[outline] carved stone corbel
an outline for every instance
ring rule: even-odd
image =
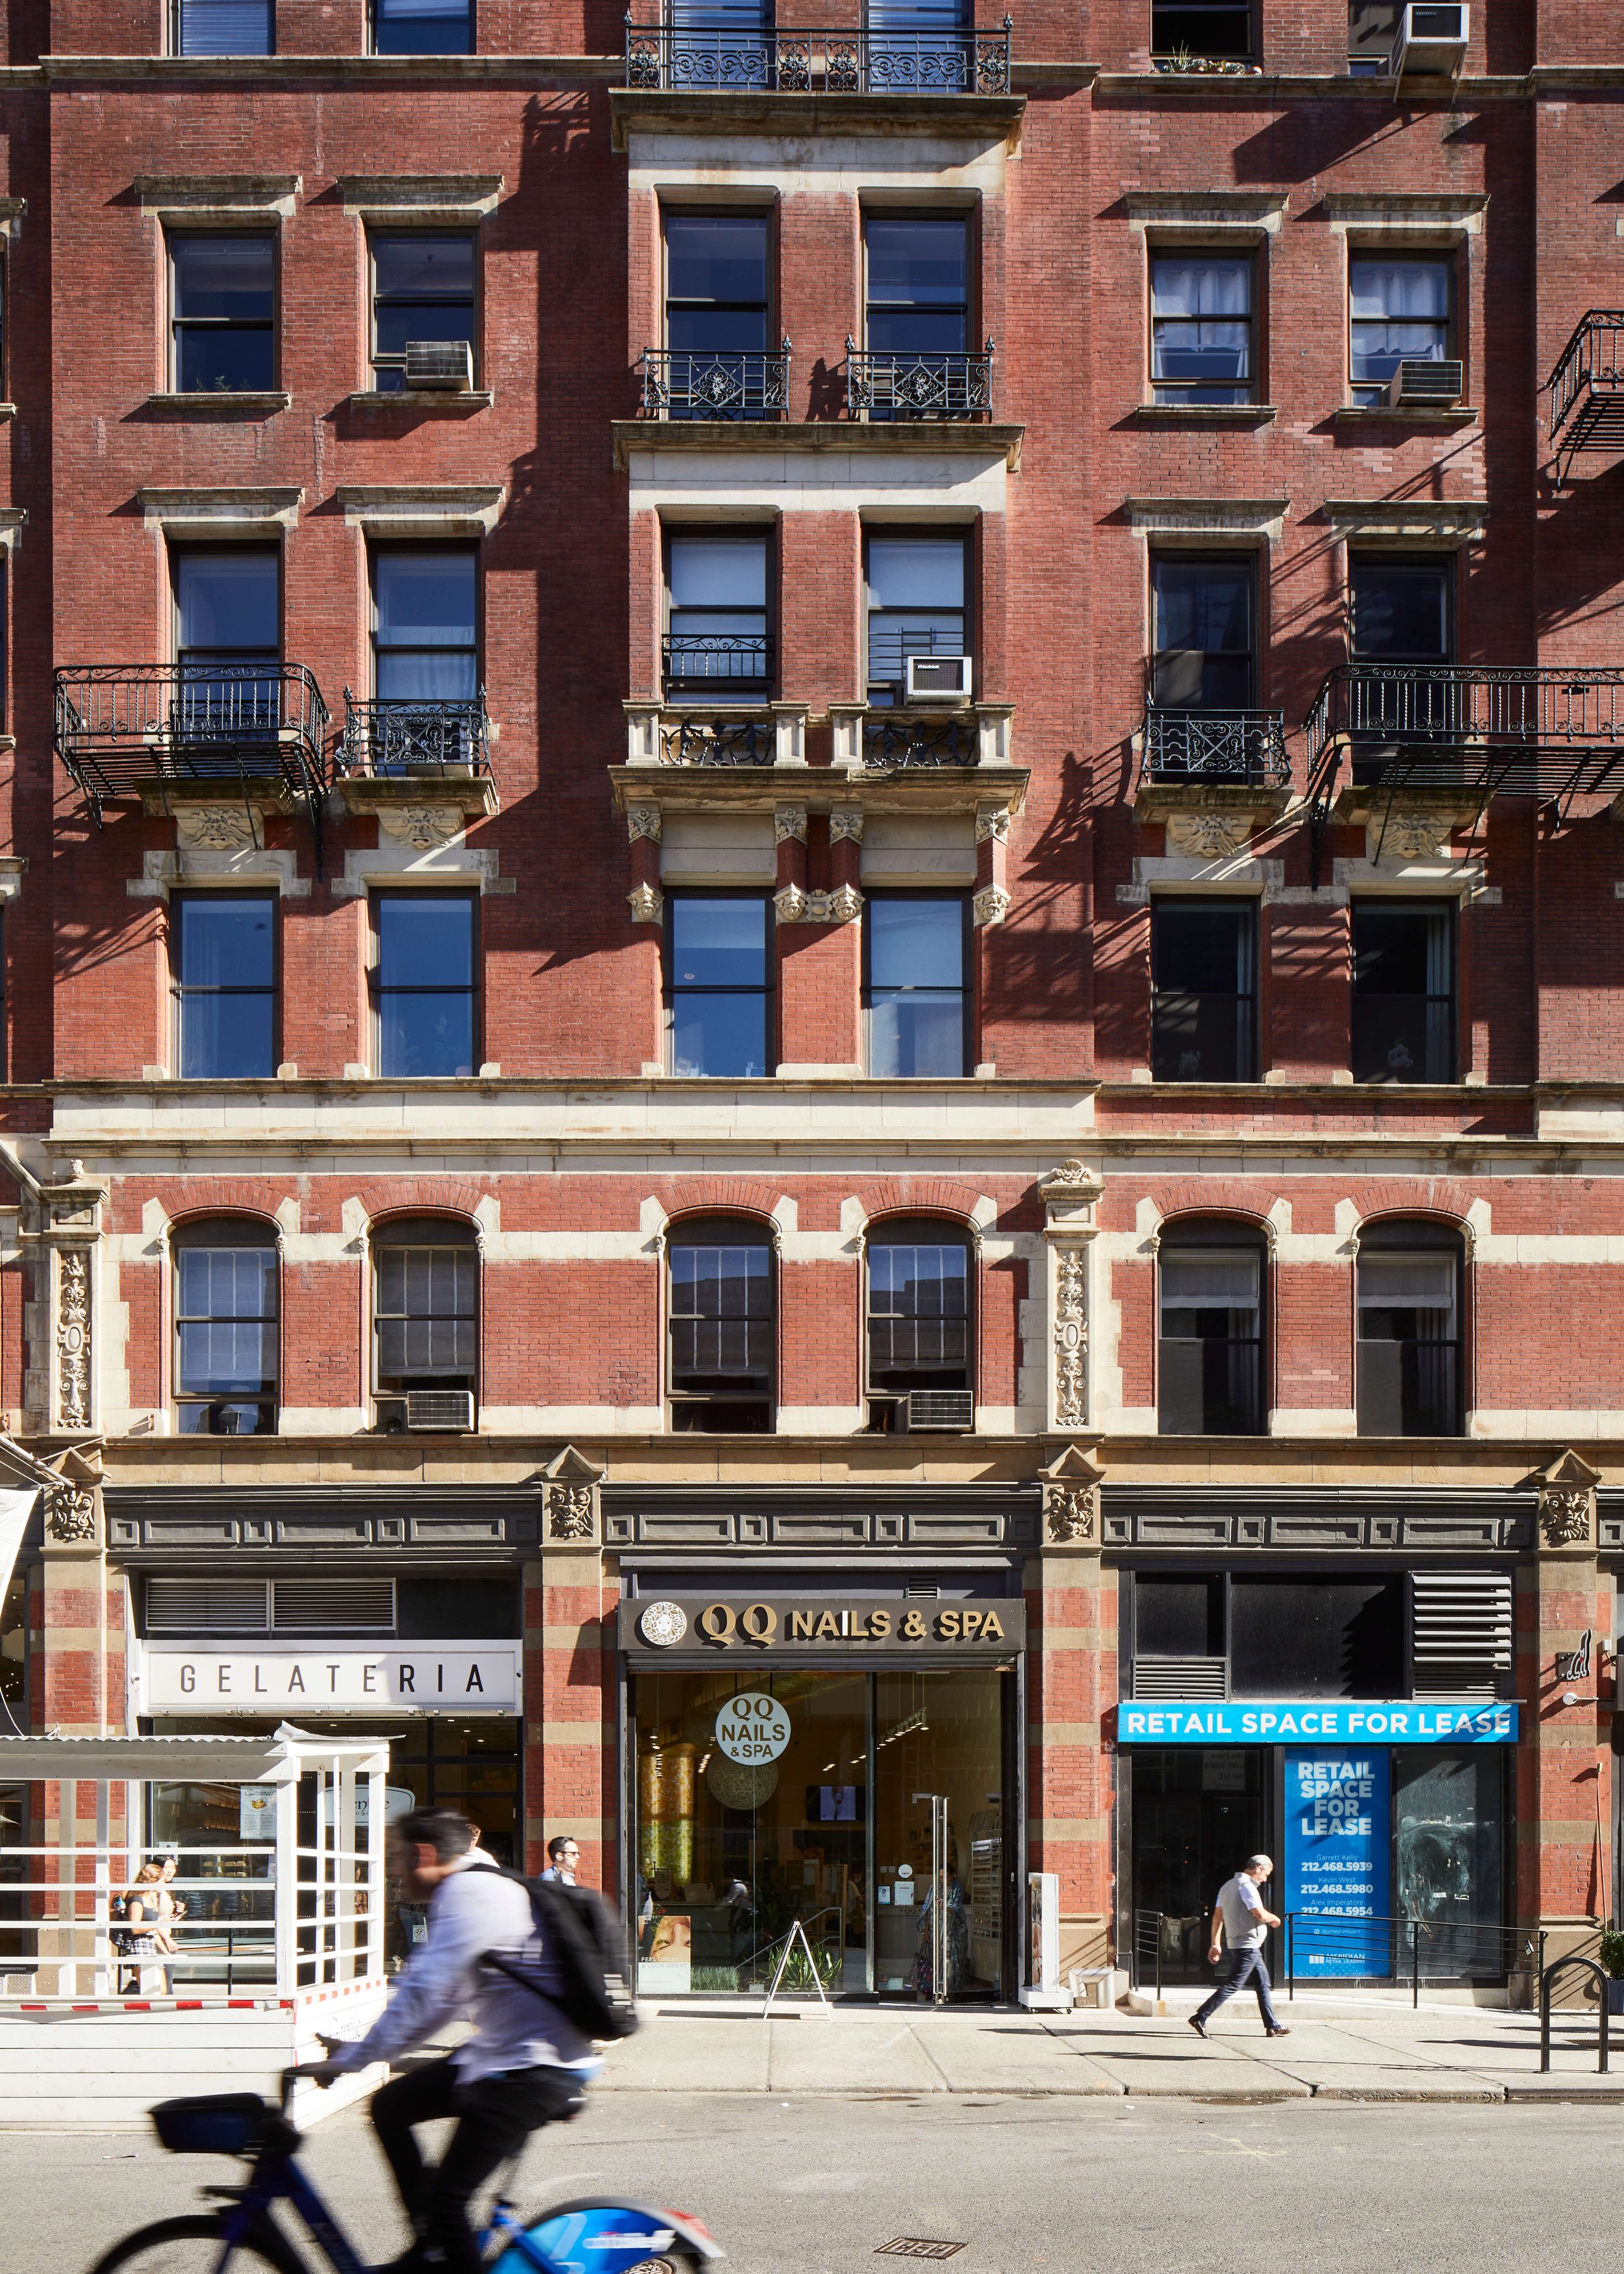
[[[1601,1474],[1569,1448],[1537,1475],[1538,1545],[1542,1552],[1592,1553],[1596,1543],[1596,1488]]]
[[[548,1542],[557,1544],[583,1544],[595,1541],[600,1535],[599,1489],[605,1471],[590,1463],[572,1445],[568,1445],[543,1468],[544,1487],[545,1536]]]
[[[1104,1472],[1075,1443],[1065,1447],[1057,1458],[1038,1472],[1042,1487],[1044,1516],[1043,1537],[1046,1547],[1097,1548],[1101,1539],[1101,1487]]]

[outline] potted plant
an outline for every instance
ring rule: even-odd
[[[1608,2014],[1624,2014],[1624,1928],[1605,1928],[1600,1934],[1598,1951],[1598,1960],[1609,1977],[1606,1986]]]

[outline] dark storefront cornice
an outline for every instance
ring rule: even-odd
[[[1101,1486],[1101,1542],[1104,1549],[1145,1548],[1207,1554],[1231,1551],[1327,1555],[1376,1553],[1512,1553],[1534,1547],[1537,1495],[1532,1487],[1496,1492],[1470,1487],[1317,1484],[1210,1486],[1145,1484],[1113,1485]]]
[[[906,1547],[933,1552],[1034,1547],[1038,1545],[1041,1487],[1034,1484],[985,1486],[821,1484],[767,1487],[611,1485],[600,1489],[605,1547],[647,1547],[712,1551],[786,1548],[819,1555]]]
[[[536,1553],[542,1497],[539,1486],[381,1484],[235,1485],[228,1481],[192,1487],[106,1486],[104,1497],[109,1559],[133,1567],[193,1563],[199,1555],[268,1556],[274,1561],[404,1558],[416,1566],[440,1560],[456,1567],[515,1564]]]

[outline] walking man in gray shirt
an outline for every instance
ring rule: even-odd
[[[1261,1947],[1267,1930],[1281,1925],[1280,1917],[1263,1907],[1259,1888],[1273,1872],[1272,1858],[1257,1853],[1219,1891],[1212,1919],[1207,1960],[1216,1966],[1222,1955],[1220,1931],[1229,1949],[1229,1965],[1217,1988],[1190,2019],[1190,2026],[1204,2039],[1212,2016],[1252,1979],[1267,2035],[1273,2038],[1289,2034],[1272,2006],[1270,1979]]]

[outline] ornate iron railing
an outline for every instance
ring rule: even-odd
[[[774,661],[773,642],[770,634],[676,633],[666,634],[662,644],[663,667],[667,687],[733,685],[756,689],[771,681]]]
[[[911,355],[857,350],[853,339],[846,337],[846,400],[849,414],[882,421],[990,417],[994,343],[989,337],[981,354],[922,353]]]
[[[1146,712],[1141,779],[1147,783],[1170,783],[1183,780],[1274,788],[1289,786],[1290,772],[1282,711],[1258,709],[1199,711],[1152,707]]]
[[[55,749],[64,768],[86,796],[99,824],[103,805],[168,784],[274,779],[316,818],[325,783],[329,715],[312,673],[303,666],[257,661],[152,666],[120,665],[61,666],[55,673]]]
[[[337,748],[338,772],[345,777],[402,777],[489,773],[489,729],[483,689],[471,700],[385,698],[359,702],[345,689],[346,720]]]
[[[1600,759],[1609,772],[1624,754],[1624,666],[1382,665],[1352,662],[1335,667],[1320,688],[1304,726],[1312,756],[1320,759],[1338,743],[1350,749],[1354,764],[1432,773],[1450,784],[1489,779],[1492,787],[1522,787],[1529,767],[1544,759],[1562,777]]]
[[[751,93],[894,94],[935,97],[1008,94],[1011,90],[1011,19],[1006,15],[1000,28],[990,31],[937,26],[914,31],[886,27],[801,31],[775,27],[703,27],[669,24],[638,26],[626,20],[626,86],[635,90]]]
[[[718,766],[771,766],[775,761],[775,727],[771,718],[745,719],[685,718],[659,732],[663,762],[670,764]]]
[[[1563,480],[1575,456],[1582,450],[1624,448],[1624,310],[1590,310],[1581,319],[1547,381],[1551,395],[1550,434],[1556,448],[1559,481]]]
[[[862,723],[863,766],[869,771],[968,766],[977,762],[977,730],[974,719],[920,717],[898,712],[881,712],[868,715]]]
[[[641,362],[643,416],[672,419],[757,420],[781,418],[787,414],[792,345],[786,337],[777,353],[724,350],[712,352],[647,350]]]

